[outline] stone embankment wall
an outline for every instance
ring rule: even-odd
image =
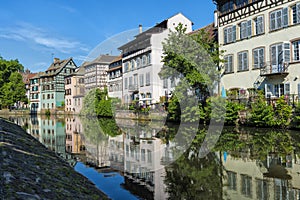
[[[78,173],[66,162],[56,155],[53,151],[49,150],[40,143],[34,138],[25,132],[22,128],[3,119],[0,119],[0,172],[0,195],[1,199],[47,199],[51,200],[58,199],[85,199],[89,200],[94,199],[108,199],[101,191],[97,189],[95,185],[82,175]]]

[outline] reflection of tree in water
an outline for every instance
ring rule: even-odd
[[[83,128],[83,137],[85,141],[85,144],[89,153],[89,157],[87,153],[87,156],[93,160],[88,161],[100,167],[101,167],[109,165],[108,150],[108,142],[109,136],[113,137],[118,135],[122,133],[121,132],[113,119],[103,118],[90,117],[90,118],[86,117],[82,117],[81,119]]]
[[[221,199],[222,197],[221,165],[215,153],[209,153],[205,158],[199,158],[199,153],[202,141],[203,141],[206,133],[206,129],[200,129],[197,134],[189,149],[182,154],[177,160],[166,167],[166,172],[165,183],[167,187],[167,191],[169,194],[169,199]],[[190,130],[186,127],[187,135]]]
[[[271,153],[284,157],[289,154],[293,153],[293,148],[299,144],[296,140],[292,140],[291,133],[290,131],[284,131],[269,129],[260,129],[249,128],[241,130],[224,129],[221,136],[219,141],[215,149],[217,150],[229,152],[232,156],[236,157],[240,157],[242,152],[248,152],[249,149],[251,154],[247,155],[252,159],[256,159],[265,160],[267,156]]]
[[[213,153],[209,153],[205,158],[189,157],[189,154],[193,152],[188,151],[173,163],[170,166],[166,167],[166,174],[165,183],[167,186],[167,191],[169,194],[169,199],[222,199],[222,186],[220,169],[220,165],[218,161],[216,161],[216,155]]]

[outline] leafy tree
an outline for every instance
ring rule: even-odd
[[[239,111],[241,111],[244,107],[244,106],[240,104],[235,102],[227,101],[226,104],[226,112],[225,123],[228,125],[234,125],[236,124],[239,117]]]
[[[293,119],[293,127],[297,128],[298,130],[300,127],[300,103],[298,103],[295,108]]]
[[[278,126],[282,128],[285,128],[290,125],[292,113],[292,107],[289,105],[287,103],[284,98],[284,96],[282,96],[276,101],[275,116],[276,120],[275,121],[276,126]]]
[[[20,64],[18,60],[8,60],[10,61],[3,59],[0,55],[0,103],[4,106],[8,106],[12,105],[18,101],[22,101],[26,103],[27,101],[25,94],[26,93],[24,84],[22,78],[22,77],[18,72],[24,71],[24,67]]]
[[[219,53],[217,49],[217,44],[211,36],[211,32],[201,31],[193,36],[185,34],[186,30],[181,23],[179,24],[175,32],[171,32],[163,44],[163,53],[164,51],[163,59],[164,65],[159,74],[162,79],[168,78],[173,81],[177,80],[181,80],[182,84],[177,84],[175,91],[170,99],[168,111],[169,113],[169,119],[176,121],[183,118],[185,122],[194,122],[201,114],[201,108],[196,100],[200,100],[204,106],[206,98],[210,95],[209,92],[212,91],[212,86],[219,78],[219,74],[215,66],[221,61],[219,58]],[[197,98],[189,98],[194,95]],[[174,97],[175,94],[178,97]]]
[[[17,72],[12,72],[14,73],[11,73],[7,83],[5,83],[2,87],[2,102],[4,106],[8,106],[13,105],[15,102],[20,101],[25,102],[27,101],[26,94],[25,96],[26,91],[23,83],[21,74]]]
[[[264,94],[259,94],[257,101],[252,104],[252,109],[251,109],[249,122],[254,125],[257,126],[263,127],[267,126],[271,126],[270,127],[275,125],[275,118],[273,108],[272,106],[267,104],[263,95]]]

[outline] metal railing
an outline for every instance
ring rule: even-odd
[[[284,62],[274,65],[275,64],[271,64],[271,62],[268,62],[264,64],[260,69],[260,75],[263,76],[273,75],[280,74],[288,74],[288,70],[289,64],[290,63]]]

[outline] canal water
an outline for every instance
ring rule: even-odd
[[[212,151],[207,151],[203,155],[203,141],[207,132],[206,127],[200,127],[196,130],[192,127],[188,126],[169,124],[163,124],[159,122],[141,122],[129,120],[98,119],[74,116],[62,117],[18,116],[20,117],[6,116],[13,122],[22,126],[25,130],[48,148],[54,151],[71,165],[78,172],[85,176],[112,199],[253,199],[300,200],[300,131],[282,131],[270,129],[242,128],[224,127],[221,136],[216,138],[217,142]],[[179,126],[181,136],[177,137]],[[191,135],[194,140],[190,141]]]

